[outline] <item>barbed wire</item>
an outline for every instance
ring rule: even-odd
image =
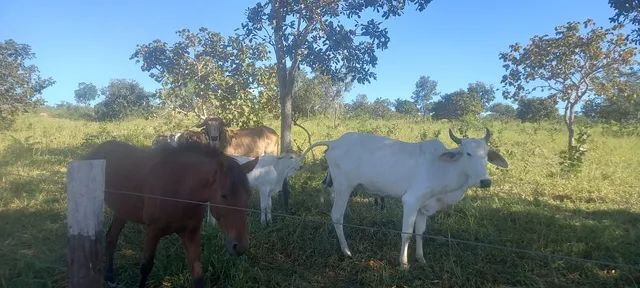
[[[314,222],[326,225],[331,224],[371,231],[375,231],[405,235],[416,236],[427,238],[483,247],[514,252],[523,253],[544,257],[548,257],[573,261],[604,265],[630,268],[640,270],[640,266],[636,265],[621,263],[598,260],[588,259],[564,255],[547,253],[525,249],[473,241],[453,238],[449,237],[424,234],[420,235],[412,232],[406,232],[394,229],[378,227],[373,227],[354,224],[341,223],[281,213],[271,212],[272,216],[276,216],[308,222]],[[253,213],[260,213],[261,210],[251,208],[247,208],[189,200],[175,198],[163,196],[146,194],[110,189],[105,189],[105,192],[130,195],[134,196],[189,203],[212,207],[216,207],[240,210]]]
[[[563,255],[547,253],[531,250],[500,245],[453,238],[452,237],[424,234],[420,235],[412,232],[406,232],[394,229],[379,227],[373,227],[355,224],[341,223],[337,223],[330,221],[275,212],[270,215],[286,218],[298,220],[305,222],[314,222],[326,225],[330,224],[365,230],[414,236],[419,236],[432,239],[494,249],[521,253],[533,255],[541,257],[548,257],[573,261],[595,264],[630,268],[640,270],[640,265],[634,265],[630,264],[606,261],[589,259]],[[253,213],[261,213],[260,209],[247,208],[183,199],[162,196],[110,189],[104,189],[105,192],[135,196],[140,197],[145,197],[207,206],[240,210]],[[65,175],[44,175],[49,177],[40,178],[37,176],[30,176],[3,172],[1,176],[10,175],[8,176],[34,178],[38,180],[58,180]]]

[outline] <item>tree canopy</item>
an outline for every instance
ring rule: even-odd
[[[491,105],[488,109],[488,110],[491,114],[489,115],[494,118],[501,119],[512,119],[516,118],[516,109],[512,106],[508,104],[502,103],[496,103]]]
[[[440,99],[433,104],[431,117],[435,119],[459,119],[469,117],[477,117],[483,110],[482,101],[477,94],[472,94],[467,91],[461,89],[450,93],[444,94]]]
[[[26,44],[20,44],[10,39],[0,42],[0,129],[5,129],[11,126],[14,122],[17,115],[35,107],[42,105],[45,102],[39,96],[43,90],[56,82],[51,78],[42,78],[37,67],[27,62],[35,58],[35,54],[31,52],[31,47]]]
[[[429,111],[431,107],[431,102],[434,96],[438,96],[437,87],[437,81],[433,80],[428,76],[421,76],[418,80],[415,85],[415,89],[412,94],[411,98],[421,113],[425,117],[429,115]]]
[[[408,100],[397,98],[394,102],[394,108],[397,113],[411,116],[420,114],[420,112],[418,108],[414,102]]]
[[[118,120],[131,115],[142,114],[148,113],[152,108],[155,94],[150,92],[145,91],[143,87],[135,80],[119,79],[114,79],[105,87],[101,89],[101,93],[104,98],[100,103],[96,104],[95,109],[96,118],[101,121]]]
[[[253,126],[260,123],[258,106],[262,103],[265,109],[274,109],[272,100],[275,96],[275,73],[273,66],[259,64],[269,59],[267,48],[264,44],[258,43],[250,44],[245,42],[238,36],[225,37],[218,33],[201,27],[196,33],[184,28],[176,33],[180,39],[172,45],[159,40],[138,46],[131,58],[142,64],[141,69],[149,74],[153,79],[162,84],[163,88],[159,96],[162,105],[174,111],[185,114],[193,113],[202,118],[212,115],[220,116],[232,125],[242,127]]]
[[[640,45],[640,0],[609,0],[609,6],[616,11],[614,15],[609,19],[614,23],[623,24],[627,23],[631,24],[635,26],[632,30],[631,35],[633,40],[636,44]]]
[[[568,150],[574,149],[574,126],[575,109],[588,95],[595,96],[617,97],[614,91],[621,87],[606,79],[615,79],[633,66],[636,49],[630,45],[622,31],[622,25],[615,25],[609,28],[596,27],[594,22],[589,19],[583,22],[572,22],[556,27],[554,36],[534,36],[526,46],[516,43],[510,46],[510,51],[500,53],[500,59],[505,63],[503,66],[506,72],[502,79],[504,98],[509,99],[519,100],[538,90],[549,93],[549,97],[564,104],[564,119],[568,132]]]
[[[75,100],[78,104],[87,105],[98,97],[98,90],[96,86],[94,85],[95,84],[82,82],[78,84],[78,89],[74,90],[74,98]]]
[[[516,117],[524,122],[540,122],[544,120],[550,120],[559,116],[557,107],[556,109],[557,101],[552,98],[546,98],[536,97],[534,98],[523,98],[518,101],[518,106],[516,110]]]
[[[377,64],[376,50],[386,49],[390,40],[387,29],[382,26],[383,21],[401,15],[408,4],[414,4],[417,10],[423,11],[432,0],[360,0],[338,1],[334,0],[304,1],[267,0],[259,2],[247,10],[247,19],[242,25],[243,34],[251,41],[260,41],[272,47],[276,58],[275,65],[281,111],[281,151],[291,151],[292,101],[295,78],[301,64],[312,70],[342,82],[350,82],[367,83],[377,76],[373,70]]]

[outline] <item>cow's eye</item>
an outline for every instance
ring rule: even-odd
[[[472,156],[471,153],[467,152],[467,154],[466,152],[467,156],[471,157]]]

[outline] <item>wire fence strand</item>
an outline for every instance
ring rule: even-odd
[[[540,257],[549,257],[577,262],[620,267],[625,267],[640,270],[640,265],[629,264],[598,260],[588,259],[558,254],[554,254],[519,248],[460,239],[443,236],[425,234],[421,235],[411,232],[406,232],[394,229],[378,227],[373,227],[355,224],[337,223],[330,221],[275,212],[271,212],[272,216],[299,220],[305,222],[313,222],[327,225],[331,224],[336,225],[364,230],[374,231],[404,235],[419,236],[426,238],[463,244],[481,247],[533,255]],[[260,213],[260,209],[247,208],[183,199],[125,191],[110,189],[105,189],[105,192],[141,197],[145,197],[207,206],[240,210],[253,213]],[[12,173],[4,173],[0,176],[8,176],[30,178],[34,178],[38,180],[59,180],[66,175],[45,175],[50,177],[29,176]]]
[[[589,259],[563,255],[547,253],[531,250],[473,241],[465,240],[442,236],[423,234],[422,235],[411,232],[406,232],[394,229],[366,226],[362,225],[341,223],[281,213],[274,212],[270,213],[274,216],[298,220],[305,222],[314,222],[326,225],[330,224],[365,230],[414,236],[418,236],[426,238],[482,247],[533,255],[541,257],[547,257],[572,261],[579,262],[620,267],[625,267],[640,270],[640,266],[636,265],[606,261]],[[189,200],[162,196],[145,194],[111,189],[105,189],[105,192],[152,198],[171,201],[175,201],[212,207],[226,208],[240,210],[253,213],[260,213],[261,211],[257,209],[240,207]]]

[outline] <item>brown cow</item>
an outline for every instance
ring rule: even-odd
[[[266,154],[279,155],[279,135],[271,128],[264,126],[234,130],[226,129],[223,119],[216,117],[209,117],[195,127],[202,128],[203,132],[207,135],[210,145],[218,148],[228,155],[235,155],[251,157],[259,157]],[[285,212],[289,210],[288,205],[290,193],[288,179],[285,178],[282,188],[282,195]]]
[[[204,129],[202,130],[208,137],[210,145],[219,148],[229,155],[237,155],[251,157],[258,157],[266,154],[279,155],[279,136],[273,129],[265,126],[233,130],[226,128],[223,120],[218,117],[211,117],[206,119],[200,124],[195,127]]]

